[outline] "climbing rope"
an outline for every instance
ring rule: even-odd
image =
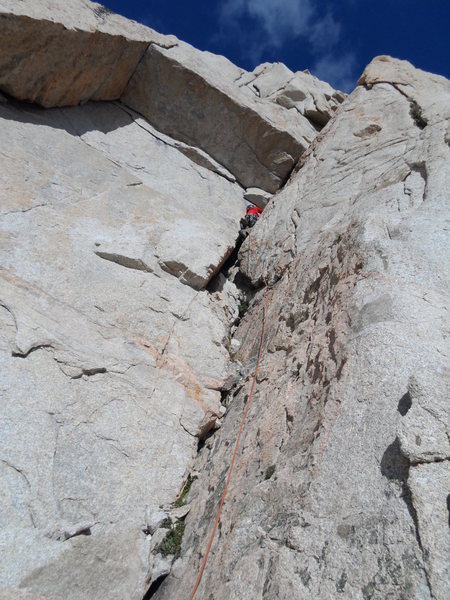
[[[219,524],[222,509],[235,463],[242,433],[244,428],[244,424],[251,404],[254,391],[265,339],[266,327],[269,304],[269,288],[265,277],[262,276],[266,291],[266,299],[264,313],[263,328],[259,347],[259,351],[251,388],[249,396],[242,417],[239,431],[236,442],[232,459],[226,480],[218,510],[210,538],[196,581],[189,600],[193,600],[194,597],[202,578],[218,524]]]

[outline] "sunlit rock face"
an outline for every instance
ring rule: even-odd
[[[101,5],[84,0],[76,0],[66,3],[56,0],[46,0],[38,2],[31,0],[1,0],[0,5],[0,26],[2,34],[2,50],[0,58],[0,87],[15,98],[35,102],[45,107],[74,105],[90,100],[111,100],[119,97],[150,43],[168,46],[174,43],[174,38],[160,35],[148,28],[111,13]]]
[[[295,74],[284,67],[282,82],[276,76],[280,64],[262,65],[253,74],[242,70],[223,57],[200,51],[180,41],[176,46],[165,48],[158,45],[151,45],[135,72],[123,94],[122,101],[142,114],[150,121],[174,137],[202,148],[233,172],[244,187],[254,186],[273,193],[285,182],[299,157],[309,145],[345,96],[313,76],[302,73]],[[289,86],[297,86],[310,106],[310,113],[297,103],[282,102],[279,98],[289,96]],[[311,108],[323,115],[319,126]]]
[[[250,74],[225,60],[113,14],[91,1],[0,2],[0,599],[139,600],[151,587],[154,598],[184,598],[194,578],[216,510],[258,348],[264,299],[263,275],[272,286],[268,334],[257,390],[221,528],[198,597],[231,598],[419,598],[446,598],[448,535],[448,420],[445,331],[448,252],[445,224],[449,184],[449,83],[384,56],[372,62],[349,98],[307,73],[293,73],[282,64],[263,64]],[[251,198],[268,205],[235,259],[240,221]],[[171,523],[186,526],[182,547],[165,538]],[[198,477],[177,501],[190,472]]]
[[[199,455],[195,467],[202,475],[193,487],[182,556],[155,597],[159,600],[179,599],[193,586],[215,517],[242,412],[247,398],[261,334],[265,299],[263,276],[270,282],[267,340],[237,466],[197,598],[236,598],[377,598],[447,598],[449,593],[449,470],[448,233],[450,174],[450,82],[415,69],[408,63],[381,56],[368,65],[358,85],[304,155],[287,185],[273,198],[240,253],[240,268],[260,290],[235,334],[237,355],[249,376],[235,388],[224,425]]]

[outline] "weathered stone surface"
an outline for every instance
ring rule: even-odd
[[[381,57],[368,66],[359,86],[313,143],[286,186],[269,205],[240,251],[240,268],[260,288],[265,275],[271,286],[266,345],[238,462],[204,577],[196,597],[222,599],[255,598],[349,599],[426,598],[443,600],[449,596],[448,559],[448,361],[449,248],[445,222],[448,218],[450,81],[414,69],[409,63]],[[242,344],[236,357],[249,375],[234,388],[224,425],[200,454],[195,467],[202,475],[193,485],[182,556],[155,597],[170,600],[183,597],[181,590],[192,588],[216,513],[257,354],[266,292],[261,288],[234,336]]]
[[[276,103],[288,109],[294,109],[302,115],[306,117],[319,128],[325,125],[345,98],[345,94],[335,90],[327,83],[320,80],[308,72],[298,72],[294,73],[281,63],[263,63],[252,72],[244,74],[236,83],[241,87],[253,90],[256,95]]]
[[[447,598],[450,584],[450,529],[449,525],[450,503],[449,499],[450,479],[450,465],[448,461],[428,464],[421,464],[410,469],[409,484],[412,493],[412,497],[418,520],[417,526],[424,557],[429,575],[431,589],[436,598]]]
[[[119,98],[149,44],[154,43],[168,47],[176,43],[176,38],[161,35],[144,26],[112,13],[99,4],[83,0],[73,0],[69,3],[52,0],[37,1],[31,0],[0,0],[0,32],[1,42],[0,65],[0,90],[20,100],[36,102],[46,107],[75,105],[90,100],[111,100]]]
[[[379,56],[367,68],[349,99],[307,73],[293,73],[280,63],[260,65],[250,74],[227,61],[120,18],[85,0],[68,3],[0,0],[0,155],[0,598],[30,600],[141,600],[151,583],[173,571],[154,598],[176,600],[189,594],[215,516],[257,356],[264,305],[263,275],[271,285],[267,340],[236,471],[198,598],[233,599],[448,599],[449,553],[448,242],[445,226],[450,185],[450,84],[444,78],[423,73],[402,61]],[[272,200],[240,251],[238,264],[230,266],[246,195],[268,196],[282,184],[302,155],[287,185]],[[174,546],[161,554],[168,524],[187,522],[181,557]],[[125,101],[46,110],[19,103],[17,99],[57,106],[121,97]],[[188,495],[180,493],[190,473],[199,476]]]
[[[240,80],[247,75],[224,58],[196,50],[187,44],[181,42],[168,50],[152,44],[143,58],[122,97],[123,102],[139,112],[161,130],[178,139],[203,149],[234,174],[240,183],[246,187],[256,186],[271,192],[276,191],[287,177],[298,158],[317,134],[317,130],[308,119],[297,113],[286,110],[277,104],[242,91],[248,89]]]
[[[13,589],[5,589],[0,592],[0,599],[3,600],[48,600],[40,595],[38,596],[32,593],[22,591],[15,588]]]
[[[234,245],[245,204],[240,186],[190,160],[169,139],[119,105],[107,104],[47,110],[6,103],[0,107],[2,182],[0,193],[0,387],[2,391],[0,449],[1,494],[0,499],[0,588],[22,589],[47,598],[141,598],[152,577],[149,540],[145,533],[158,506],[175,501],[195,454],[198,436],[204,435],[222,412],[219,391],[227,376],[228,319],[224,308],[203,289]]]

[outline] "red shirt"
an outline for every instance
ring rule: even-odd
[[[254,206],[247,208],[246,212],[246,216],[253,215],[258,218],[263,211],[262,209],[255,205],[256,206]]]

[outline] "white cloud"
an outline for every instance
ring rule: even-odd
[[[354,54],[350,52],[340,56],[336,50],[341,38],[341,25],[335,18],[331,10],[319,15],[316,9],[319,3],[317,0],[224,0],[220,7],[221,27],[220,38],[231,37],[233,43],[240,47],[242,53],[255,64],[261,61],[263,54],[269,50],[274,54],[286,43],[300,38],[309,44],[310,51],[315,59],[315,65],[310,70],[317,76],[344,91],[350,91],[354,85],[354,72],[356,61]]]
[[[329,11],[323,18],[315,22],[308,34],[308,38],[312,43],[315,50],[321,52],[328,51],[338,43],[341,35],[341,27],[340,23],[336,22],[331,13]]]
[[[330,54],[326,55],[319,59],[311,69],[311,72],[319,78],[330,83],[333,87],[341,90],[345,92],[351,92],[355,85],[355,80],[354,71],[356,64],[356,58],[354,54],[350,52],[349,53],[336,57]]]
[[[266,49],[276,50],[282,47],[284,43],[302,37],[311,43],[312,48],[319,52],[327,51],[338,42],[340,34],[340,26],[329,11],[324,17],[317,17],[315,7],[315,0],[226,0],[221,4],[220,13],[222,25],[229,33],[233,31],[245,37],[246,54],[257,60],[263,54]],[[241,21],[243,17],[250,18],[254,25],[251,31],[242,31]]]
[[[247,6],[249,15],[260,22],[269,42],[275,47],[279,47],[283,44],[285,40],[307,35],[310,21],[313,15],[313,9],[310,0],[247,0]]]

